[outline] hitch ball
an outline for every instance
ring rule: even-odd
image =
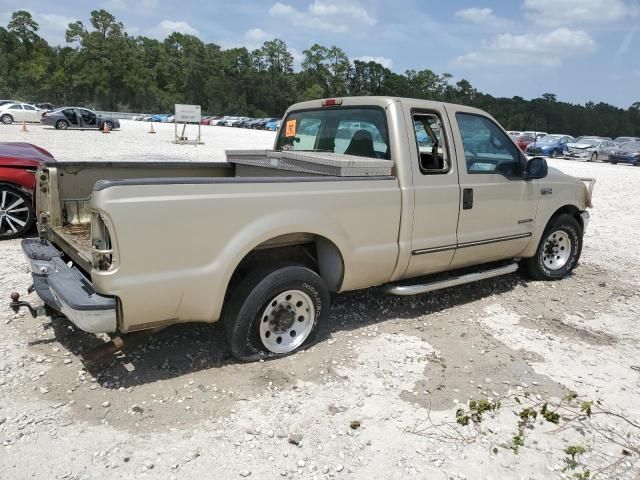
[[[10,299],[11,297],[12,302],[16,303],[19,301],[20,295],[19,293],[14,291],[10,295]]]

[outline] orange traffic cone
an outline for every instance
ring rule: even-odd
[[[108,128],[107,122],[104,122],[103,124],[102,133],[110,133],[109,126]]]
[[[22,123],[21,130],[19,131],[24,132],[28,132],[27,125],[26,127],[26,123],[24,120]]]
[[[154,134],[156,133],[153,126],[153,122],[150,123],[150,128],[148,133],[150,134]]]

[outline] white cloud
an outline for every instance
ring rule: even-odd
[[[65,34],[69,24],[78,20],[76,18],[53,14],[40,14],[32,12],[34,18],[40,27],[39,35],[46,39],[51,45],[62,45],[66,44]]]
[[[393,63],[392,59],[380,56],[362,56],[353,59],[365,62],[376,62],[389,69],[391,69],[393,65]]]
[[[625,19],[627,17],[636,17],[640,12],[638,6],[622,0],[525,0],[523,6],[527,17],[539,24],[556,26],[585,23],[594,23],[613,22]]]
[[[263,42],[267,40],[275,38],[274,35],[267,32],[260,28],[252,28],[254,29],[247,30],[244,35],[245,40],[252,42]]]
[[[184,21],[174,21],[166,19],[158,24],[152,31],[154,35],[161,38],[165,38],[175,32],[192,35],[199,35],[199,31],[186,22]]]
[[[283,18],[288,24],[309,29],[321,30],[339,33],[345,33],[354,29],[361,30],[363,26],[371,26],[376,25],[377,21],[366,9],[356,2],[350,1],[344,1],[339,3],[332,1],[316,0],[305,10],[300,10],[288,4],[277,2],[269,9],[269,16]]]
[[[520,35],[506,34],[498,35],[488,42],[484,42],[483,49],[458,57],[455,62],[460,65],[476,66],[481,65],[524,65],[528,64],[550,66],[558,66],[564,58],[587,54],[593,52],[596,46],[595,42],[589,34],[582,30],[572,30],[563,27],[544,34],[524,34]]]
[[[159,1],[157,0],[106,0],[103,5],[105,9],[119,11],[134,11],[140,13],[148,13],[149,10],[154,10],[158,7]]]
[[[510,22],[507,20],[496,16],[491,8],[477,8],[468,8],[460,10],[455,13],[455,16],[467,22],[494,28],[506,26]]]

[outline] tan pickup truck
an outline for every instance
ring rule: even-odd
[[[318,340],[327,323],[331,293],[382,285],[392,295],[414,295],[513,272],[520,266],[534,279],[559,279],[569,274],[579,261],[594,180],[573,178],[547,166],[544,158],[527,159],[499,124],[482,110],[430,101],[381,97],[359,97],[311,101],[294,105],[286,113],[272,151],[229,151],[227,163],[43,163],[37,173],[37,204],[40,239],[24,240],[23,249],[32,269],[35,289],[48,308],[61,312],[78,327],[89,332],[131,332],[190,321],[215,322],[223,318],[233,355],[244,361],[287,355]],[[24,305],[14,298],[13,308]]]

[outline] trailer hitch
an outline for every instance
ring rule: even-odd
[[[20,301],[20,294],[17,292],[12,292],[10,296],[11,300],[9,306],[16,315],[22,307],[27,308],[34,319],[39,316],[43,316],[47,315],[45,306],[43,305],[35,307],[28,302],[24,301]],[[33,285],[28,288],[29,293],[33,292],[34,287]]]

